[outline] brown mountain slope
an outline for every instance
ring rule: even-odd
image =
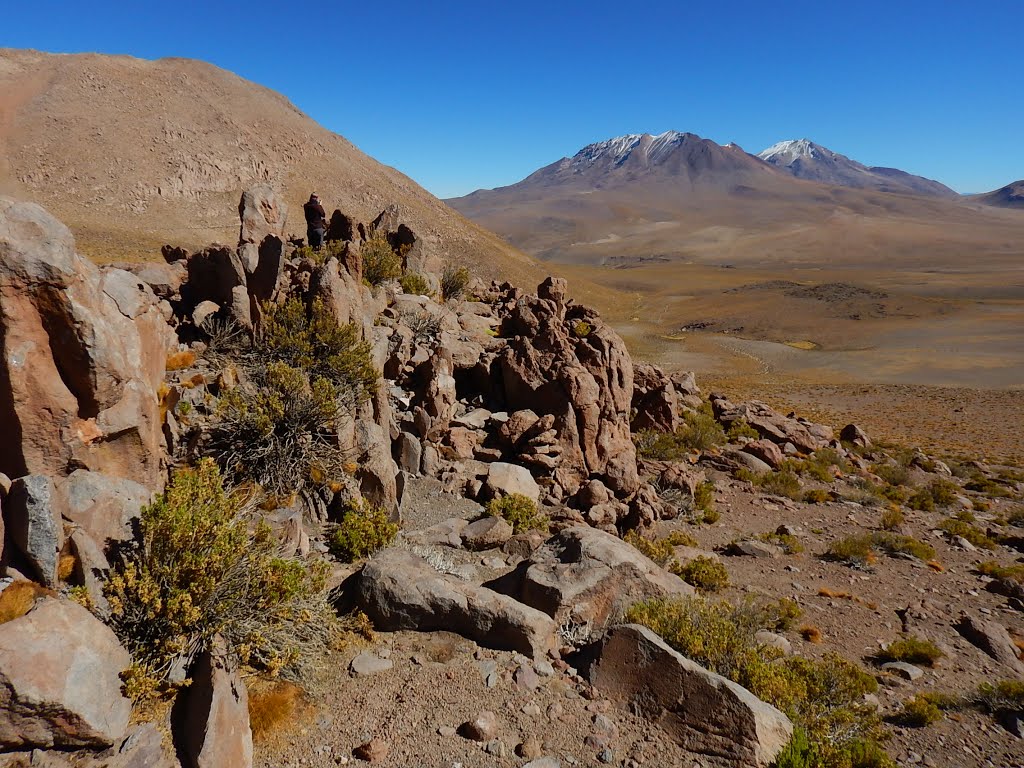
[[[714,264],[767,264],[794,259],[804,266],[891,266],[894,260],[908,266],[937,268],[971,266],[993,259],[1004,265],[1008,254],[1019,260],[1024,221],[1016,212],[985,209],[961,200],[840,187],[795,178],[732,145],[722,146],[694,135],[671,132],[657,136],[627,136],[588,146],[574,156],[549,165],[516,184],[493,190],[482,190],[448,202],[458,210],[536,256],[565,263],[625,265],[649,260]]]
[[[141,60],[124,56],[50,54],[0,48],[0,193],[38,201],[73,228],[82,251],[102,260],[149,256],[165,241],[196,246],[215,240],[230,242],[237,237],[236,207],[241,190],[255,181],[269,181],[282,189],[291,211],[289,230],[305,234],[300,205],[314,188],[327,205],[369,222],[389,203],[398,202],[414,229],[456,260],[475,265],[481,276],[504,276],[530,283],[541,273],[530,258],[456,213],[401,173],[366,156],[344,138],[321,127],[281,95],[211,65],[184,59]]]
[[[974,196],[970,199],[986,205],[1008,208],[1024,209],[1024,180],[1019,180],[991,192]]]

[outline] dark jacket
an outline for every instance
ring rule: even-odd
[[[324,208],[318,203],[309,200],[303,207],[308,229],[326,229],[326,214]]]

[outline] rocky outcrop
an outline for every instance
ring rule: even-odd
[[[119,643],[111,630],[76,603],[45,599],[26,615],[0,625],[0,743],[4,748],[103,747],[112,745],[126,732],[132,704],[122,695],[119,674],[132,663],[129,654]]]
[[[135,276],[121,270],[100,271],[95,265],[75,254],[71,233],[37,205],[0,198],[0,430],[0,470],[13,477],[31,474],[63,476],[79,466],[156,487],[160,485],[161,420],[156,396],[173,336],[151,290]]]
[[[553,646],[556,627],[550,617],[495,591],[464,582],[436,571],[421,558],[407,551],[387,550],[379,553],[366,564],[358,578],[357,602],[380,630],[453,631],[486,647],[518,651],[533,657],[541,657]]]
[[[706,669],[676,652],[651,630],[638,625],[622,625],[611,628],[599,642],[583,651],[577,663],[586,679],[603,695],[659,726],[675,738],[683,749],[699,756],[699,764],[711,768],[767,768],[792,736],[793,725],[784,714],[756,697],[746,689]]]
[[[783,416],[758,400],[735,405],[722,395],[711,394],[710,399],[714,415],[726,429],[736,422],[744,422],[757,431],[761,437],[781,445],[790,443],[801,452],[810,453],[827,446],[834,436],[831,428],[791,416]]]
[[[633,418],[631,426],[633,431],[654,430],[673,432],[680,426],[680,401],[674,382],[660,369],[653,365],[641,363],[634,365],[634,389],[632,399]]]
[[[1024,662],[1018,656],[1019,651],[1006,628],[1001,624],[995,621],[982,618],[978,616],[964,613],[960,618],[956,626],[961,635],[991,657],[1010,669],[1019,677],[1024,677]]]
[[[223,641],[217,640],[211,649],[197,659],[191,672],[192,683],[184,692],[183,719],[180,726],[181,749],[190,768],[221,768],[226,766],[251,767],[253,759],[253,744],[249,718],[247,690],[235,663],[226,651]]]
[[[578,525],[560,531],[508,574],[485,585],[539,610],[561,622],[569,619],[598,628],[620,618],[631,604],[656,597],[693,595],[692,587],[660,567],[630,545],[613,535],[587,526]]]
[[[271,236],[284,239],[288,209],[286,204],[269,184],[257,184],[245,190],[241,197],[238,208],[240,222],[239,243],[260,245],[266,237]]]
[[[509,340],[498,360],[505,400],[510,411],[528,409],[540,416],[551,415],[560,450],[558,465],[550,472],[553,494],[565,498],[574,494],[587,479],[598,478],[619,497],[627,497],[641,486],[636,468],[636,454],[630,433],[629,416],[633,393],[633,365],[622,338],[602,322],[595,311],[568,302],[566,281],[551,277],[539,286],[537,297],[522,297],[515,302],[502,320],[502,336]]]
[[[54,483],[46,476],[32,475],[14,480],[9,496],[4,500],[3,511],[7,538],[26,559],[39,581],[45,586],[54,587],[58,581],[58,558],[65,541],[65,535],[60,515],[54,502]]]

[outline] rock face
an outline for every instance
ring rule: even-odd
[[[14,481],[10,493],[4,503],[3,511],[8,537],[30,564],[42,584],[53,588],[57,583],[58,555],[64,544],[65,539],[62,521],[54,503],[54,486],[50,478],[32,474]]]
[[[437,572],[421,558],[407,551],[385,550],[369,561],[360,574],[357,589],[357,601],[378,628],[387,631],[407,630],[428,631],[444,630],[456,632],[487,647],[519,651],[533,657],[543,656],[553,645],[556,626],[548,616],[508,597]]]
[[[995,621],[985,619],[969,614],[964,614],[960,619],[956,628],[964,637],[994,659],[1007,666],[1019,676],[1024,677],[1024,663],[1018,656],[1018,650],[1007,630],[1003,625]]]
[[[752,401],[736,405],[723,396],[711,393],[710,400],[715,416],[727,430],[734,422],[743,421],[756,430],[761,437],[781,445],[789,442],[802,452],[811,453],[820,448],[827,446],[833,437],[832,428],[788,416],[783,416],[759,401]]]
[[[0,198],[0,435],[0,471],[16,478],[27,474],[66,475],[74,467],[84,467],[158,488],[160,448],[162,441],[159,407],[155,394],[163,377],[167,351],[174,339],[151,290],[135,276],[120,270],[100,271],[95,265],[75,254],[71,232],[37,205]]]
[[[95,747],[110,746],[124,734],[131,711],[131,704],[121,693],[120,674],[131,662],[128,652],[119,644],[112,631],[80,605],[47,598],[26,615],[0,625],[0,743],[4,748]]]
[[[652,365],[643,363],[634,365],[634,388],[632,400],[633,419],[632,420],[632,431],[653,430],[673,432],[680,426],[680,401],[674,382],[660,369]]]
[[[183,751],[191,768],[220,768],[224,766],[247,768],[253,764],[253,744],[249,719],[247,691],[235,665],[228,658],[222,642],[215,642],[213,650],[205,653],[197,659],[192,671],[192,682],[184,694],[186,698],[181,733]]]
[[[599,642],[583,651],[579,666],[586,679],[601,693],[654,723],[676,738],[680,746],[700,757],[700,764],[709,768],[764,768],[770,765],[792,735],[793,725],[783,713],[760,700],[744,688],[704,668],[676,652],[648,628],[636,625],[620,625],[609,630]]]
[[[692,587],[660,567],[614,535],[586,526],[575,526],[563,530],[550,539],[512,572],[486,585],[545,613],[560,622],[569,618],[598,627],[618,618],[635,602],[656,597],[693,595]]]
[[[633,365],[622,338],[601,321],[596,311],[567,302],[565,280],[550,277],[538,287],[538,297],[521,297],[502,320],[502,336],[510,339],[498,362],[509,412],[529,409],[540,416],[551,415],[560,450],[558,463],[551,471],[554,487],[564,498],[572,495],[590,478],[600,479],[621,498],[635,492],[640,484],[636,468],[636,453],[630,434],[629,414],[633,395]]]

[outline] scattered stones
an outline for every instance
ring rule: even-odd
[[[389,753],[389,746],[383,739],[375,738],[358,746],[353,750],[353,754],[356,758],[367,762],[374,763],[380,762],[386,759]]]
[[[882,670],[907,680],[911,681],[915,681],[923,677],[923,670],[916,666],[910,663],[896,661],[898,662],[888,662],[881,665]]]
[[[494,712],[487,710],[479,712],[472,720],[463,723],[458,730],[459,734],[469,740],[480,742],[488,742],[496,737],[498,728],[498,720]]]
[[[383,658],[369,651],[363,651],[355,656],[351,662],[349,668],[352,675],[358,677],[367,676],[390,670],[394,667],[394,663],[391,659]]]

